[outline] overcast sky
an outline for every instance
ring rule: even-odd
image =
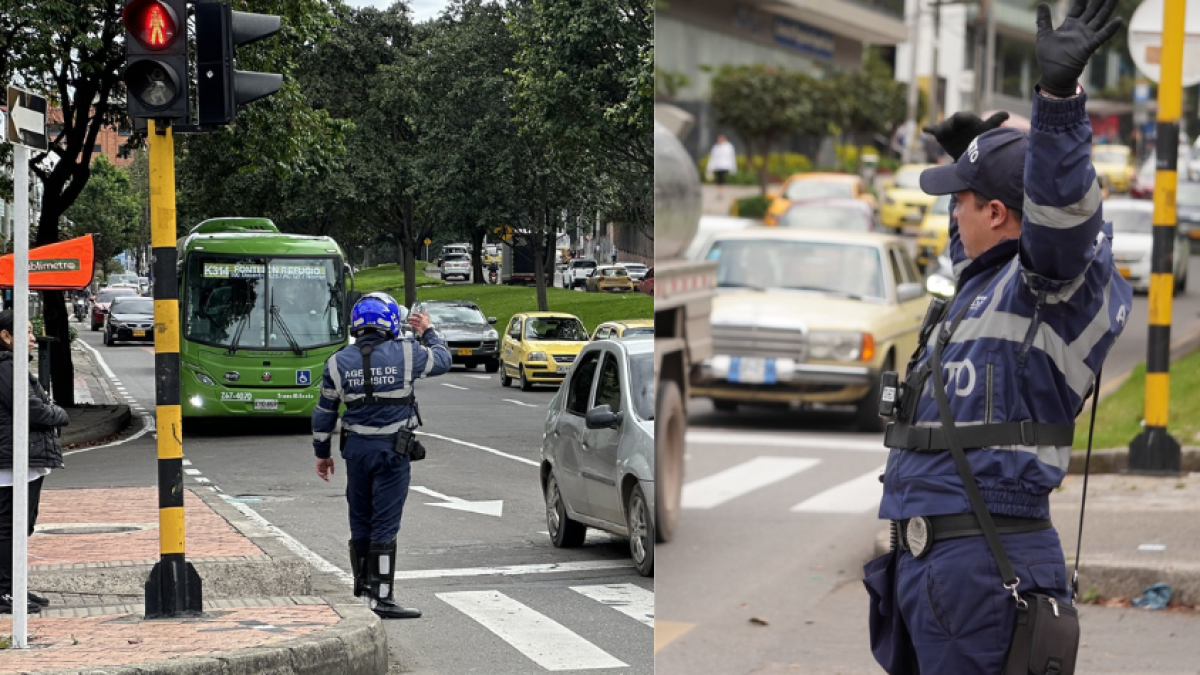
[[[408,4],[411,8],[414,22],[422,22],[436,17],[448,4],[447,0],[409,0]],[[383,9],[392,5],[395,0],[347,0],[347,4],[356,7],[372,6]]]

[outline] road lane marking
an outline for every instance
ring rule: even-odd
[[[484,627],[545,669],[555,671],[629,667],[622,662],[559,623],[523,604],[497,591],[438,592],[437,597]]]
[[[466,373],[465,377],[482,380],[491,380],[495,379],[494,376],[489,375],[467,374]]]
[[[661,649],[688,632],[697,625],[696,624],[670,621],[655,621],[654,627],[655,631],[654,636],[654,650],[656,653]]]
[[[878,480],[885,467],[881,467],[859,477],[840,484],[808,499],[792,507],[790,512],[831,513],[861,513],[878,509],[882,495],[882,483]]]
[[[503,500],[472,501],[443,494],[422,486],[411,486],[410,489],[435,498],[444,500],[445,503],[426,503],[426,505],[448,508],[454,510],[467,511],[489,516],[501,517],[503,509]]]
[[[531,404],[517,400],[511,399],[501,399],[504,401],[513,403],[520,406],[531,407],[541,407],[535,404]]]
[[[184,469],[184,473],[190,475],[200,475],[201,471],[197,469]]]
[[[718,473],[685,485],[682,492],[682,507],[686,509],[709,509],[746,494],[783,480],[819,464],[821,460],[810,458],[796,458],[761,456],[747,461]]]
[[[586,561],[532,564],[489,567],[436,569],[428,570],[398,570],[395,575],[397,580],[409,580],[485,576],[520,576],[530,574],[597,571],[630,568],[634,567],[632,560],[600,560],[598,561]]]
[[[536,467],[540,467],[540,463],[536,461],[531,460],[504,452],[499,450],[433,433],[418,431],[418,435],[434,438],[480,450],[503,457],[521,462]]]
[[[883,445],[882,438],[875,440],[860,440],[844,437],[828,437],[805,435],[800,432],[792,434],[764,434],[740,432],[693,430],[686,433],[687,442],[728,446],[732,445],[786,447],[801,449],[840,450],[880,452],[887,452],[888,448]]]
[[[650,627],[654,627],[654,592],[631,583],[613,584],[569,587],[574,591],[600,603],[608,606]]]
[[[443,386],[460,390],[468,390],[468,388],[448,383],[439,383]]]

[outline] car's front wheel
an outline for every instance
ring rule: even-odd
[[[640,485],[635,485],[631,491],[626,506],[626,516],[630,539],[630,549],[632,558],[639,573],[643,576],[653,576],[654,558],[654,544],[655,540],[654,525],[646,499]]]
[[[100,324],[93,322],[91,324],[91,330],[94,332],[98,330],[99,330]]]
[[[493,359],[485,363],[485,371],[488,373],[495,373],[499,370],[500,366],[499,360]]]
[[[110,332],[106,329],[104,332],[102,341],[105,346],[112,346],[113,342],[112,341]]]
[[[528,378],[523,366],[519,366],[520,386],[521,390],[527,392],[533,390],[533,383]]]
[[[679,387],[674,381],[664,381],[661,385],[661,392],[658,398],[655,425],[657,430],[655,471],[656,475],[656,535],[659,542],[668,542],[672,537],[680,514],[684,464],[686,413]]]
[[[512,378],[508,375],[507,368],[504,363],[500,363],[500,380],[503,387],[508,387],[512,385]]]
[[[586,526],[571,519],[568,514],[554,473],[551,471],[548,477],[545,494],[547,521],[549,535],[554,546],[560,548],[571,548],[580,546],[584,541],[586,534]]]

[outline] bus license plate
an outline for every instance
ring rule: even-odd
[[[259,411],[274,411],[278,410],[278,400],[254,400],[254,410]]]
[[[133,337],[143,337],[147,334],[145,330],[134,330],[132,331]]]
[[[459,356],[469,356],[473,354],[473,349],[466,348],[456,350]]]

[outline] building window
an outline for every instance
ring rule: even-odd
[[[103,152],[103,148],[102,144],[98,143],[94,146],[94,147],[92,151],[93,154],[99,154]]]

